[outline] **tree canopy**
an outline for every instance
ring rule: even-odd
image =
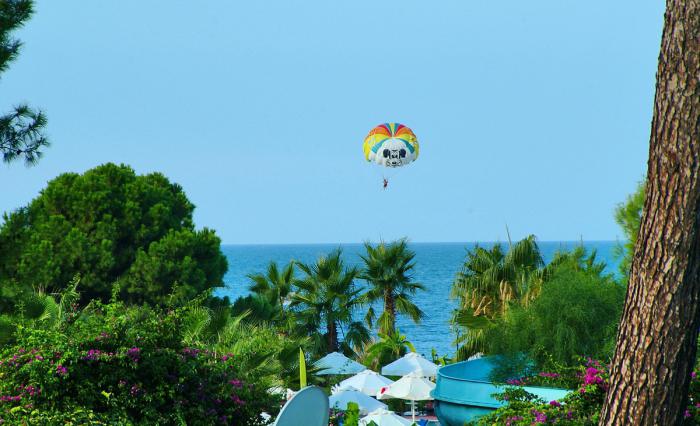
[[[41,149],[49,145],[48,140],[43,132],[46,122],[46,118],[43,112],[32,109],[24,103],[15,107],[13,111],[0,116],[0,151],[4,161],[8,163],[20,158],[24,158],[26,164],[31,165],[37,162],[42,154]],[[1,0],[0,5],[0,75],[9,68],[9,64],[16,59],[22,46],[21,42],[10,35],[21,26],[33,15],[33,0]]]
[[[119,285],[119,295],[128,302],[159,304],[189,299],[206,290],[222,286],[228,262],[220,250],[220,239],[209,229],[195,230],[192,218],[194,207],[178,184],[172,183],[160,173],[138,175],[128,166],[108,163],[87,171],[83,174],[65,173],[52,180],[40,194],[26,206],[4,216],[0,229],[0,282],[4,285],[25,286],[52,293],[66,287],[77,274],[81,277],[82,300],[100,299],[106,301],[110,298],[115,284]]]

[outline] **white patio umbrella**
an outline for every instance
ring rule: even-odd
[[[341,381],[338,385],[339,389],[348,388],[353,388],[371,396],[376,396],[380,389],[395,382],[371,370],[364,370],[364,371],[353,376],[345,380]]]
[[[361,413],[368,413],[380,409],[388,409],[387,405],[355,389],[343,389],[329,397],[329,406],[332,408],[336,408],[345,411],[349,402],[353,402],[357,404]]]
[[[438,366],[417,353],[413,352],[410,352],[401,358],[383,367],[380,374],[391,376],[403,376],[416,371],[425,377],[436,377]]]
[[[422,373],[414,372],[403,377],[387,387],[381,389],[377,395],[377,399],[399,398],[397,399],[411,400],[412,418],[415,423],[415,401],[424,400],[429,400],[433,399],[430,394],[436,385],[424,377]]]
[[[315,374],[322,375],[337,375],[356,374],[361,372],[367,368],[365,366],[348,358],[344,355],[338,352],[334,352],[325,356],[314,363],[314,366],[322,370]]]
[[[379,426],[409,426],[413,424],[412,422],[404,418],[399,416],[393,412],[381,409],[373,411],[359,421],[359,426],[364,426],[368,425],[372,420]]]

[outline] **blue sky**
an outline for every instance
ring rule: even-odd
[[[20,163],[0,166],[0,211],[9,211],[30,202],[50,179],[65,171],[81,172],[105,162],[127,163],[140,173],[160,171],[182,186],[196,207],[195,224],[216,229],[225,243],[355,242],[408,236],[413,241],[504,241],[506,224],[515,239],[534,232],[541,240],[597,240],[623,237],[612,217],[613,207],[630,193],[645,171],[658,51],[663,17],[663,2],[643,0],[573,2],[560,0],[475,2],[461,0],[432,2],[409,0],[340,2],[327,0],[281,1],[117,1],[37,0],[36,15],[17,35],[26,43],[20,57],[0,81],[0,112],[23,100],[43,108],[49,116],[48,132],[53,144],[37,167],[26,168]],[[381,191],[381,169],[362,160],[362,140],[373,125],[396,120],[413,128],[421,143],[421,158],[391,176],[389,190]]]

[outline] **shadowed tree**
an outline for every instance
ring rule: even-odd
[[[397,313],[409,316],[414,322],[418,323],[424,314],[412,300],[418,290],[425,290],[424,285],[414,282],[411,274],[415,266],[413,260],[416,254],[408,248],[405,240],[400,240],[387,244],[383,242],[375,247],[365,242],[366,256],[361,256],[366,265],[359,276],[368,282],[369,288],[363,297],[366,302],[370,304],[377,301],[383,301],[384,310],[378,319],[378,330],[385,334],[394,334]],[[375,315],[374,308],[369,306],[366,316],[367,324],[371,326],[374,321]]]
[[[2,153],[3,161],[9,163],[22,157],[27,165],[34,165],[42,155],[41,148],[47,147],[49,143],[43,132],[46,122],[46,116],[40,111],[36,111],[24,104],[18,106],[11,112],[0,116],[0,153]],[[0,0],[0,74],[4,72],[9,68],[9,64],[17,58],[22,44],[19,40],[11,37],[11,33],[21,27],[33,15],[33,0]]]
[[[667,0],[657,75],[656,91],[651,129],[645,200],[639,233],[631,266],[629,284],[610,375],[610,385],[600,418],[600,425],[634,424],[639,425],[673,425],[682,423],[697,349],[696,345],[700,316],[698,310],[700,293],[700,106],[700,0]]]

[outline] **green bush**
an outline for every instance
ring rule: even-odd
[[[118,303],[103,305],[98,302],[69,316],[67,320],[55,327],[41,328],[18,326],[15,343],[0,350],[0,418],[7,424],[51,424],[71,422],[75,424],[230,424],[249,426],[264,424],[259,414],[266,411],[274,416],[279,407],[279,399],[267,392],[263,381],[244,370],[236,356],[212,352],[203,348],[189,347],[183,343],[183,320],[189,308],[166,311],[145,307],[127,307]]]
[[[76,275],[82,277],[81,291],[85,302],[97,298],[105,302],[111,298],[113,284],[118,281],[122,287],[121,297],[130,302],[161,304],[180,299],[187,300],[205,290],[220,286],[228,265],[220,249],[220,239],[210,230],[195,231],[192,216],[194,208],[179,185],[172,183],[162,174],[156,173],[139,176],[129,167],[110,163],[89,170],[83,174],[65,173],[52,180],[29,205],[4,216],[0,230],[0,281],[3,287],[22,286],[53,293],[65,288]],[[0,308],[3,303],[0,293]]]
[[[613,353],[616,330],[624,299],[625,288],[610,277],[589,271],[562,266],[543,285],[540,295],[528,305],[512,307],[486,339],[490,353],[502,354],[496,379],[504,379],[525,372],[532,366],[537,372],[551,365],[576,366],[581,354],[594,358],[606,359]]]

